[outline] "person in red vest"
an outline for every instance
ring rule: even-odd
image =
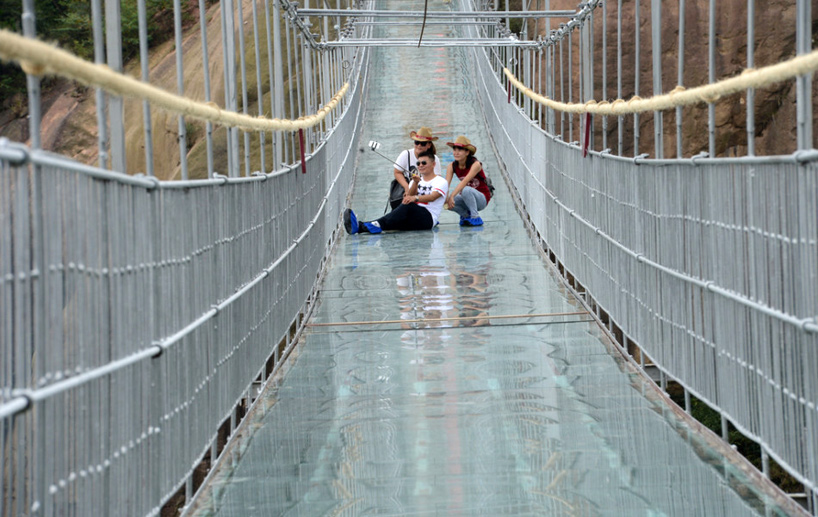
[[[454,142],[446,142],[453,149],[454,161],[447,166],[446,181],[450,184],[455,174],[460,180],[455,188],[450,190],[446,202],[446,207],[460,214],[460,226],[483,226],[483,221],[479,214],[488,204],[491,198],[491,192],[481,162],[475,158],[476,148],[466,136],[458,136]]]

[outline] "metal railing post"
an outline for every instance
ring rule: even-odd
[[[635,38],[634,49],[634,95],[639,96],[640,92],[641,56],[641,15],[640,2],[634,2],[634,8],[635,12],[634,17],[635,26],[634,33]],[[633,115],[633,144],[634,146],[632,156],[639,156],[640,152],[640,115],[637,113]]]
[[[147,17],[146,0],[138,0],[139,51],[141,70],[141,78],[143,82],[150,84],[148,44]],[[143,133],[145,153],[145,173],[149,176],[154,176],[153,151],[152,124],[151,117],[150,104],[146,100],[142,102],[143,112]]]
[[[653,69],[653,95],[660,95],[664,93],[663,89],[662,72],[662,47],[661,43],[662,19],[662,9],[661,0],[651,0],[652,65]],[[663,111],[654,111],[654,150],[655,158],[660,159],[664,158],[663,145]]]
[[[174,0],[174,26],[175,48],[176,75],[177,81],[177,92],[180,96],[184,97],[184,69],[183,58],[182,17],[181,0]],[[187,128],[184,116],[179,114],[177,122],[178,134],[179,157],[181,176],[182,180],[188,180],[187,151]]]
[[[685,44],[685,0],[679,0],[678,37],[677,86],[684,86],[684,66]],[[675,108],[676,124],[676,159],[683,158],[683,128],[682,124],[683,120],[683,114],[681,106]]]
[[[108,99],[108,107],[110,138],[111,169],[118,172],[126,173],[125,152],[124,109],[123,98],[111,95]],[[107,57],[107,65],[113,70],[121,73],[123,69],[122,47],[121,36],[120,4],[119,0],[105,0],[105,34]]]

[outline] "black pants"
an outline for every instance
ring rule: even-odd
[[[425,208],[415,203],[402,204],[389,213],[378,219],[377,220],[382,230],[386,231],[393,230],[409,231],[414,230],[427,230],[433,228],[433,218],[429,211]]]

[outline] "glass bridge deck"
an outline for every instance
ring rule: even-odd
[[[411,145],[408,132],[429,125],[441,138],[435,143],[444,165],[453,159],[447,142],[464,133],[479,147],[477,155],[499,189],[483,215],[484,227],[460,228],[457,214],[445,210],[435,231],[342,236],[334,252],[311,323],[280,377],[266,392],[193,507],[195,515],[251,516],[292,515],[739,515],[784,513],[732,463],[719,454],[674,414],[637,373],[633,373],[613,349],[601,329],[566,290],[529,239],[491,151],[490,128],[485,128],[471,81],[466,49],[377,49],[373,52],[361,144],[378,139],[386,156],[394,156]],[[390,163],[368,150],[361,152],[351,205],[362,219],[370,220],[383,214],[391,171]],[[443,36],[449,28],[427,27],[425,34]]]

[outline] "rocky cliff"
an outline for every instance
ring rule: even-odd
[[[595,100],[602,100],[603,38],[607,48],[607,100],[617,99],[617,30],[618,8],[621,3],[622,98],[628,99],[635,95],[646,98],[654,95],[651,0],[640,0],[638,21],[636,17],[636,1],[609,0],[605,9],[596,8],[594,20],[594,47]],[[788,154],[796,149],[795,83],[791,81],[755,91],[755,153],[759,155]],[[768,0],[756,3],[753,50],[755,69],[795,57],[796,10],[794,0]],[[717,0],[716,5],[715,79],[719,80],[740,74],[747,66],[748,17],[746,0]],[[683,86],[689,88],[709,83],[709,0],[686,0],[684,17]],[[741,156],[747,153],[746,93],[721,99],[715,105],[715,135],[717,156]],[[679,59],[679,2],[662,1],[661,6],[661,57],[662,69],[661,92],[669,92],[677,86]],[[709,149],[708,108],[703,104],[682,109],[683,156],[690,156]],[[644,114],[639,117],[639,152],[655,156],[653,114]],[[664,157],[676,157],[676,112],[668,111],[662,115]],[[634,155],[633,117],[625,117],[622,155]],[[616,150],[618,128],[616,118],[608,118],[608,146]],[[551,0],[550,9],[575,9],[576,2]],[[818,0],[812,0],[813,36],[818,25]],[[637,30],[640,37],[640,61],[637,67],[635,53]],[[594,123],[599,147],[602,122],[599,118]],[[818,119],[812,116],[813,134],[818,136]],[[578,85],[579,66],[574,66],[574,86]],[[579,34],[576,30],[573,37],[575,51],[579,44]],[[813,93],[813,106],[818,106],[818,88]],[[603,36],[603,14],[607,21],[607,34]],[[639,75],[639,92],[635,90],[637,70]],[[576,89],[574,99],[580,98]]]
[[[618,5],[622,4],[621,50],[623,59],[622,98],[653,96],[653,58],[651,36],[651,0],[640,0],[640,15],[636,20],[636,3],[631,0],[609,0],[605,10],[597,8],[594,19],[595,99],[602,100],[603,37],[606,42],[607,100],[616,99]],[[68,82],[52,80],[43,102],[43,147],[93,165],[97,162],[96,110],[93,91]],[[786,82],[755,92],[755,154],[788,154],[796,149],[795,83]],[[757,3],[755,21],[755,66],[760,67],[785,60],[795,55],[795,8],[793,0],[769,0]],[[747,23],[746,0],[719,0],[716,4],[716,57],[715,76],[717,80],[738,74],[747,67]],[[684,87],[692,87],[708,83],[708,48],[709,0],[687,0],[685,12]],[[722,99],[715,104],[717,156],[745,155],[747,151],[746,94]],[[152,115],[155,175],[166,180],[180,175],[177,117],[154,109]],[[677,84],[679,45],[679,2],[662,1],[661,26],[662,92],[671,91]],[[200,35],[194,22],[184,37],[185,94],[193,99],[204,100]],[[683,156],[690,156],[709,149],[707,105],[682,109]],[[141,102],[126,102],[128,173],[145,171],[144,137]],[[207,11],[210,75],[213,79],[212,99],[223,104],[223,76],[218,3]],[[176,92],[175,49],[170,40],[151,52],[151,83],[169,91]],[[188,120],[188,153],[192,177],[202,177],[205,169],[204,147],[204,124]],[[21,99],[16,108],[0,115],[0,134],[22,142],[28,138],[24,103]],[[639,116],[639,153],[647,152],[654,157],[654,118],[651,113]],[[676,157],[676,114],[672,111],[663,113],[664,157]],[[576,0],[529,0],[528,9],[577,9]],[[623,155],[634,155],[633,117],[624,117]],[[218,130],[214,137],[216,170],[224,170],[225,130]],[[607,145],[616,151],[618,129],[616,117],[607,119]],[[602,119],[595,119],[596,148],[601,148]],[[254,71],[248,73],[251,106],[255,104]],[[578,65],[574,65],[574,99],[579,99]],[[637,30],[640,35],[640,61],[637,67],[634,56]],[[532,24],[528,31],[546,33],[545,23]],[[818,0],[813,0],[813,27],[817,26]],[[137,61],[128,68],[130,75],[139,76]],[[522,0],[512,0],[510,9],[522,9]],[[244,14],[251,13],[251,0],[244,0]],[[818,135],[818,120],[812,116],[813,134]],[[198,21],[195,3],[188,19]],[[813,105],[818,107],[818,87],[813,94]],[[578,31],[572,36],[575,50],[579,42]],[[607,34],[603,35],[603,14],[607,19]],[[635,91],[636,70],[639,74],[639,92]],[[267,42],[261,43],[262,54]]]

